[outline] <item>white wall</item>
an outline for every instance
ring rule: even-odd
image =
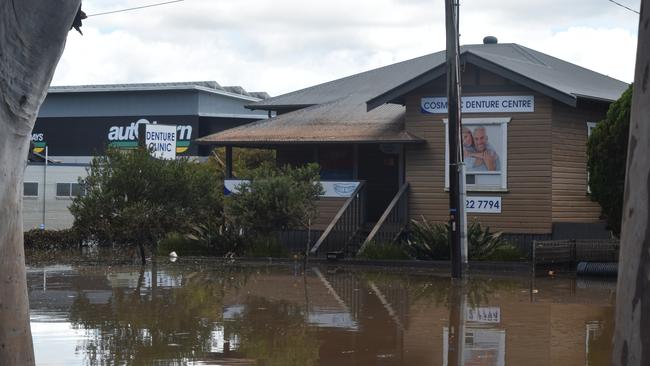
[[[56,183],[77,183],[79,178],[87,176],[86,170],[86,166],[75,166],[51,164],[47,166],[47,172],[45,190],[45,223],[46,229],[60,229],[72,227],[73,222],[73,218],[68,209],[73,199],[67,197],[56,197]],[[43,222],[43,193],[44,165],[40,164],[38,165],[28,165],[25,172],[24,182],[38,182],[38,197],[23,197],[23,222],[25,231],[39,227]]]

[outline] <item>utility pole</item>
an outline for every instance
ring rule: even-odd
[[[48,151],[48,147],[46,144],[45,149],[45,156],[43,176],[43,194],[42,215],[42,219],[41,230],[45,230],[46,228],[46,193],[47,175],[47,171],[49,156]]]
[[[457,0],[445,0],[446,28],[446,56],[447,78],[448,122],[449,149],[448,153],[449,159],[449,176],[450,190],[449,213],[451,253],[451,272],[452,278],[462,278],[461,240],[462,220],[464,214],[464,202],[461,202],[460,185],[462,181],[461,172],[462,156],[460,148],[461,114],[459,61],[458,20],[458,5]]]

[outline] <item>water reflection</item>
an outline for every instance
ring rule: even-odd
[[[598,365],[607,363],[611,349],[614,291],[611,282],[550,278],[509,278],[479,277],[457,282],[425,272],[372,272],[354,268],[283,266],[243,266],[203,263],[196,264],[168,263],[143,268],[135,266],[31,268],[28,273],[36,354],[38,365],[376,365],[548,365],[553,364]]]

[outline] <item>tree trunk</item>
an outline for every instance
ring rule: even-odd
[[[614,365],[650,365],[650,145],[650,61],[650,15],[648,11],[649,0],[643,0],[641,8],[635,77],[632,105],[625,191],[624,195],[622,231],[616,306],[616,326],[613,359]]]
[[[141,260],[141,264],[142,266],[146,265],[146,258],[145,247],[142,239],[141,238],[138,242],[139,254]]]
[[[32,128],[63,49],[68,31],[79,6],[80,0],[0,0],[0,366],[34,365],[33,348],[29,320],[29,309],[24,260],[22,210],[23,180]]]

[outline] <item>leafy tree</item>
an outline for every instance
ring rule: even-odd
[[[265,164],[270,164],[275,162],[276,156],[275,150],[251,148],[232,148],[232,163],[233,175],[236,177],[243,177],[250,176],[254,170]],[[225,171],[225,165],[226,159],[225,152],[225,148],[217,148],[213,150],[211,158],[215,160],[218,165]]]
[[[621,229],[621,224],[628,140],[633,87],[631,85],[617,101],[610,106],[605,120],[601,121],[593,130],[587,144],[589,183],[592,200],[598,202],[602,208],[602,214],[607,220],[608,225],[613,232],[618,235]]]
[[[250,181],[239,186],[239,193],[226,198],[225,203],[226,216],[235,226],[242,229],[254,237],[265,239],[270,239],[272,234],[286,229],[298,227],[308,227],[311,220],[316,212],[316,201],[322,190],[319,180],[319,169],[316,163],[294,168],[287,166],[279,168],[270,164],[264,164],[251,172]]]
[[[222,175],[212,164],[190,162],[186,159],[162,160],[152,158],[144,148],[126,152],[109,149],[104,156],[95,157],[92,161],[86,178],[79,180],[85,191],[85,195],[77,197],[69,208],[75,219],[74,228],[79,231],[84,238],[97,241],[101,245],[138,245],[143,264],[145,261],[145,247],[153,248],[161,238],[172,232],[188,232],[193,225],[200,223],[210,227],[217,227],[223,218],[222,213]]]

